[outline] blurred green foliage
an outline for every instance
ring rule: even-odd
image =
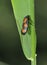
[[[7,65],[6,63],[8,63],[8,65],[16,65],[14,64],[20,65],[18,64],[23,65],[30,65],[30,63],[25,57],[23,54],[20,43],[18,42],[20,42],[19,37],[19,35],[16,24],[15,25],[15,21],[12,8],[11,1],[9,0],[0,0],[0,65],[2,64],[2,65],[6,64]],[[37,37],[38,41],[36,42],[38,42],[37,47],[37,55],[38,53],[37,60],[37,65],[47,65],[47,0],[35,0],[35,4],[36,16],[36,23],[35,21],[36,25]],[[18,40],[17,38],[18,36]]]

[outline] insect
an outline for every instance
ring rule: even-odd
[[[28,30],[30,20],[30,16],[28,15],[24,17],[23,22],[23,23],[21,32],[24,36]]]

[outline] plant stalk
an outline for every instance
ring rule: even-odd
[[[37,65],[36,62],[36,54],[34,60],[31,60],[31,65]]]

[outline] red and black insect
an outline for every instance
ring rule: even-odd
[[[23,23],[21,32],[24,36],[28,30],[30,20],[30,16],[28,15],[24,17],[23,22]]]

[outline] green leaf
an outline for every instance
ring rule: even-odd
[[[35,25],[35,21],[34,8],[34,0],[11,0],[12,5],[15,17],[17,26],[18,27],[18,31],[20,36],[21,43],[24,54],[28,60],[31,60],[35,58],[36,48],[36,36]],[[30,15],[32,22],[31,20],[32,24],[30,27],[30,28],[29,32],[31,29],[31,34],[28,34],[28,32],[24,35],[21,34],[21,31],[24,17],[28,15]]]

